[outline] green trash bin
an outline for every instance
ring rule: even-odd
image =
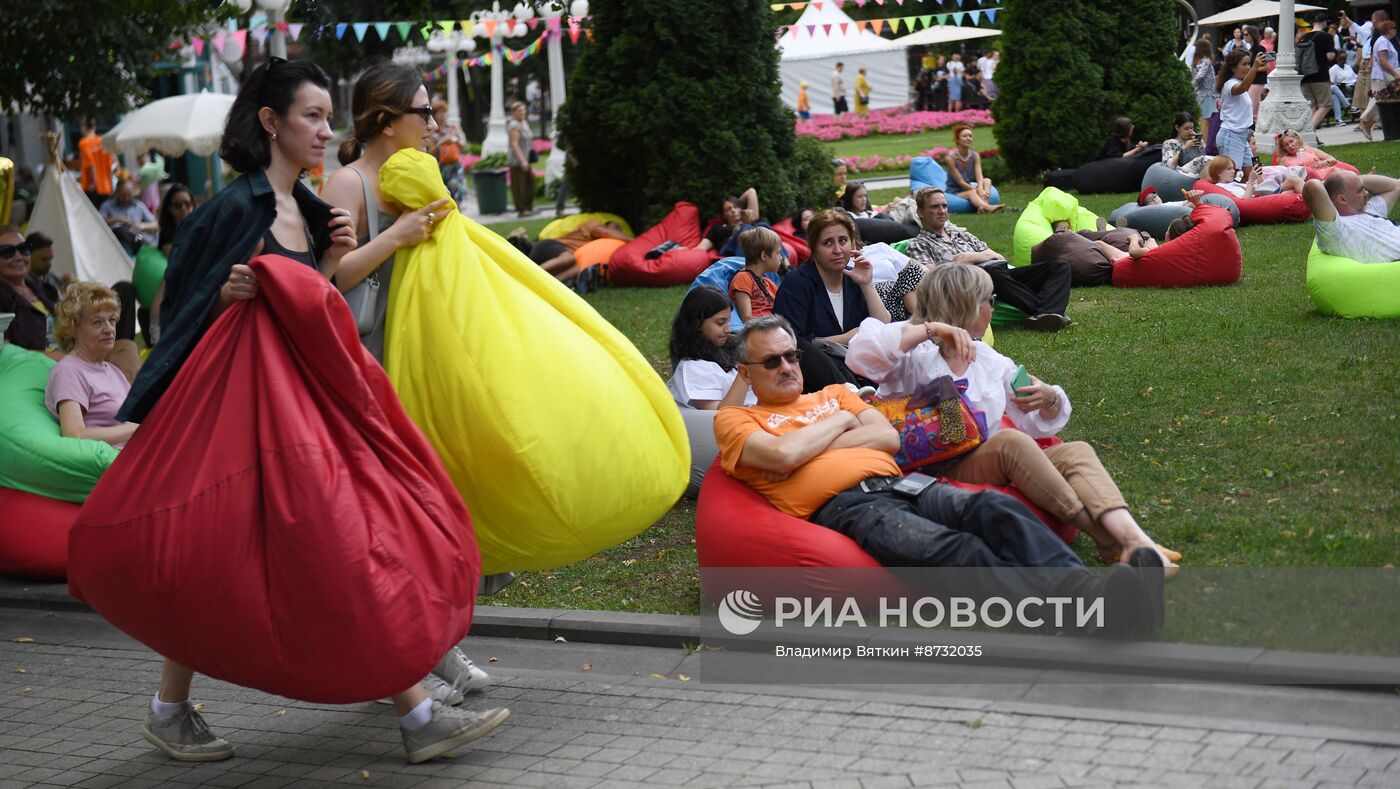
[[[497,168],[495,169],[473,169],[472,174],[474,184],[477,194],[478,208],[481,214],[502,214],[506,212],[508,207],[507,196],[507,168]]]

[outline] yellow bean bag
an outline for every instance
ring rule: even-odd
[[[682,419],[665,385],[631,342],[581,299],[496,234],[453,210],[440,219],[429,241],[397,252],[387,316],[386,369],[404,406],[435,447],[472,513],[485,573],[545,569],[580,561],[639,533],[663,515],[680,497],[689,479],[689,446]],[[407,148],[391,156],[379,173],[384,198],[409,211],[448,196],[434,158]]]
[[[1027,205],[1018,219],[1013,232],[1013,266],[1031,265],[1031,249],[1052,234],[1054,221],[1069,220],[1072,231],[1096,230],[1099,217],[1081,206],[1075,197],[1055,187],[1046,187],[1041,194]]]
[[[1348,318],[1400,318],[1400,261],[1370,264],[1322,252],[1314,241],[1309,253],[1306,270],[1306,286],[1312,301],[1320,313]]]
[[[601,212],[576,214],[556,219],[545,226],[538,234],[538,239],[552,239],[561,237],[576,229],[580,225],[589,220],[595,220],[601,223],[614,222],[618,224],[624,233],[630,236],[635,235],[626,220],[616,214]]]

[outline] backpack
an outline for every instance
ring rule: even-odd
[[[1319,70],[1316,46],[1316,32],[1302,38],[1295,47],[1297,73],[1305,77],[1317,74]]]

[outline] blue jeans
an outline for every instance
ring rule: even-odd
[[[1345,95],[1337,85],[1333,84],[1331,87],[1331,98],[1334,112],[1337,122],[1340,123],[1344,121],[1344,115],[1343,108],[1348,102]]]
[[[1215,142],[1220,155],[1229,156],[1240,170],[1252,164],[1252,156],[1248,142],[1250,133],[1248,129],[1238,131],[1222,126],[1217,133]]]

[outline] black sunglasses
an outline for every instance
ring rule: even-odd
[[[797,365],[803,357],[803,350],[791,350],[780,354],[776,354],[759,361],[753,362],[746,362],[746,364],[758,364],[769,370],[777,370],[782,362],[787,362],[788,364]]]
[[[405,115],[410,114],[414,114],[419,115],[426,120],[430,119],[433,115],[433,111],[431,107],[411,107],[404,110],[401,114]]]
[[[15,256],[16,253],[27,256],[31,254],[32,248],[31,242],[25,241],[15,245],[8,244],[0,245],[0,259],[7,260]]]

